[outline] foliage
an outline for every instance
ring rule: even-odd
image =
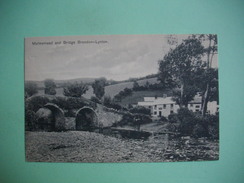
[[[50,98],[43,96],[34,96],[31,100],[27,100],[26,103],[26,109],[35,112],[40,108],[42,108],[45,104],[49,103],[53,103],[57,105],[62,109],[65,110],[69,110],[78,109],[83,107],[87,105],[91,106],[92,104],[87,101],[83,100],[82,98],[70,97],[64,98],[66,97],[58,97]]]
[[[55,91],[56,85],[53,79],[47,79],[44,81],[45,89],[45,94],[54,95],[56,94],[56,89]]]
[[[88,90],[88,86],[82,82],[79,83],[75,82],[76,83],[71,84],[73,83],[66,84],[68,85],[65,87],[64,86],[64,90],[63,92],[65,96],[74,97],[80,97]]]
[[[39,96],[33,96],[33,98],[31,98],[31,100],[26,101],[26,109],[35,112],[40,108],[42,107],[50,101],[47,97]]]
[[[132,89],[126,88],[125,89],[121,91],[116,95],[114,97],[115,101],[120,101],[124,98],[131,95],[132,93]]]
[[[96,79],[94,83],[92,85],[94,92],[94,93],[98,99],[100,99],[104,96],[105,92],[105,88],[104,90],[106,83],[106,79],[104,78],[99,78],[101,79]]]
[[[208,135],[208,130],[204,127],[205,126],[199,123],[197,123],[194,127],[193,129],[192,136],[196,138],[205,137],[209,136]]]
[[[150,109],[147,108],[142,106],[137,106],[135,107],[130,109],[129,112],[133,113],[137,113],[142,114],[150,115],[151,112]]]
[[[70,109],[64,112],[65,117],[76,117],[76,114],[74,110]]]
[[[138,131],[140,130],[140,126],[143,124],[147,124],[152,122],[152,120],[149,116],[142,114],[134,114],[133,117],[133,126],[137,126],[136,127]]]
[[[111,98],[112,97],[106,96],[105,96],[103,100],[103,105],[109,108],[112,108],[116,110],[128,110],[124,108],[118,104],[117,104],[114,102],[113,101]]]
[[[101,104],[101,102],[97,97],[93,96],[92,96],[90,100],[93,102]]]
[[[202,63],[201,59],[204,49],[199,40],[195,38],[190,38],[183,40],[181,44],[170,50],[159,63],[159,76],[158,78],[161,82],[166,88],[173,88],[177,87],[180,91],[180,94],[176,93],[175,97],[177,100],[180,106],[184,105],[186,106],[189,101],[193,98],[192,91],[190,94],[188,88],[192,88],[194,85],[189,81],[194,80],[194,73],[197,68],[201,67]]]
[[[124,113],[122,119],[115,125],[122,126],[128,125],[131,126],[136,126],[138,130],[140,129],[140,125],[143,124],[151,123],[152,121],[152,120],[149,115],[138,114]]]
[[[134,81],[133,84],[133,89],[134,91],[138,91],[140,87],[137,81]]]
[[[204,118],[208,118],[206,119],[208,122],[208,129],[209,137],[213,139],[219,139],[219,115],[208,115]]]
[[[37,84],[32,82],[26,82],[25,85],[25,92],[27,96],[25,97],[29,97],[37,93],[38,93]]]
[[[160,121],[163,122],[167,122],[168,120],[166,117],[162,116],[161,115]]]
[[[182,135],[191,136],[195,125],[196,125],[196,119],[194,113],[186,108],[181,108],[178,110],[178,114],[177,116],[179,120],[180,124],[179,127],[179,131]]]
[[[122,119],[115,125],[121,126],[128,125],[132,126],[134,121],[134,119],[133,115],[129,113],[125,113],[122,117]]]
[[[103,100],[103,103],[105,106],[111,104],[112,102],[112,100],[110,96],[105,96]]]
[[[37,121],[37,117],[34,111],[30,110],[25,110],[25,130],[28,131],[35,130],[36,126],[35,125]]]
[[[171,113],[168,117],[168,121],[171,123],[177,123],[179,121],[178,116],[178,114],[174,113],[172,115]]]
[[[218,123],[219,125],[219,119],[218,115],[211,115],[203,116],[196,113],[194,113],[186,108],[180,108],[177,114],[170,114],[168,117],[170,124],[178,124],[177,130],[181,135],[182,136],[191,136],[196,138],[205,137],[209,137],[214,139],[218,139],[219,137],[219,128]]]
[[[181,92],[179,88],[174,89],[173,92],[173,97],[172,97],[175,102],[179,105],[181,104],[185,106],[186,107],[188,105],[189,101],[193,100],[194,97],[199,90],[196,86],[197,85],[191,85],[185,84],[184,89],[184,93],[182,99],[181,96]]]

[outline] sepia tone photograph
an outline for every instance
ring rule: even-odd
[[[131,162],[167,162],[190,161],[210,161],[219,159],[219,136],[218,45],[216,34],[200,34],[178,35],[112,35],[39,37],[25,38],[25,152],[26,162],[61,162],[108,163]]]

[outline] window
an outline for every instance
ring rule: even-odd
[[[175,107],[174,106],[174,104],[171,104],[171,108]]]
[[[198,105],[196,105],[195,108],[200,108],[200,106]]]
[[[151,109],[151,106],[148,106],[149,109]]]
[[[157,112],[155,110],[154,115],[157,115]]]
[[[163,104],[163,108],[166,109],[166,104]]]
[[[196,109],[196,112],[199,112],[199,109]]]
[[[170,114],[173,114],[175,112],[172,110],[171,109]]]
[[[158,110],[162,110],[162,107],[159,107]]]
[[[193,104],[190,104],[190,107],[193,107]]]

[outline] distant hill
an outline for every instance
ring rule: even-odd
[[[63,84],[69,83],[82,82],[88,84],[90,84],[94,82],[96,78],[75,78],[77,79],[63,80],[54,80],[55,84],[56,82],[57,87],[62,87],[65,85]],[[43,88],[45,87],[44,82],[45,81],[24,81],[27,82],[36,83],[38,87],[39,88]]]

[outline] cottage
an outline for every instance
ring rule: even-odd
[[[144,97],[144,101],[142,102],[138,102],[138,106],[143,106],[150,109],[151,111],[151,116],[154,117],[163,117],[161,116],[167,117],[171,114],[176,113],[179,108],[179,105],[174,101],[172,97]],[[200,94],[196,95],[192,101],[190,101],[187,107],[188,107],[188,109],[194,112],[199,112],[201,109],[202,100]],[[212,101],[214,102],[208,102],[208,104],[207,108],[208,108],[207,112],[210,114],[216,114],[218,111],[218,105],[216,101]]]

